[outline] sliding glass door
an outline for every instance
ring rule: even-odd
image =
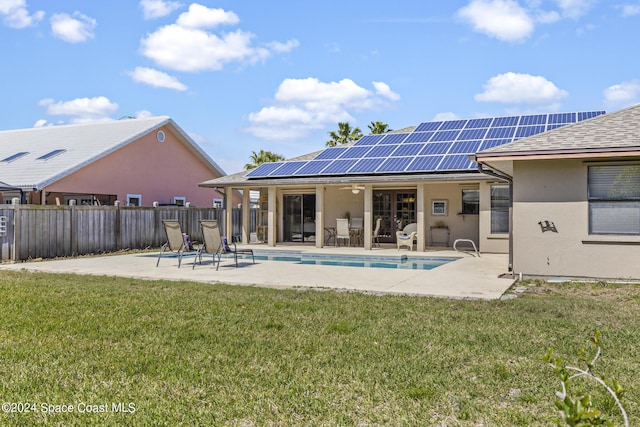
[[[283,195],[284,208],[283,229],[283,240],[286,242],[315,242],[316,238],[315,233],[315,215],[316,209],[315,194],[293,194],[293,195]]]

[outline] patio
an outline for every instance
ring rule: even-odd
[[[454,257],[459,259],[430,270],[393,269],[299,264],[289,262],[256,260],[255,265],[246,259],[242,259],[237,269],[232,258],[223,258],[219,271],[212,268],[211,257],[204,258],[202,265],[197,264],[192,270],[193,252],[184,255],[181,269],[177,267],[178,262],[176,257],[162,257],[159,267],[155,266],[159,252],[75,258],[13,264],[3,264],[0,268],[5,269],[61,273],[101,275],[146,279],[187,280],[196,282],[268,287],[279,289],[303,288],[324,289],[365,292],[377,294],[403,294],[461,299],[498,299],[513,283],[515,279],[498,277],[507,272],[508,254],[483,254],[479,257],[472,253],[449,250],[429,250],[425,252],[399,250],[394,246],[387,245],[367,251],[361,247],[326,247],[321,249],[301,244],[282,245],[275,249],[259,243],[259,245],[241,245],[262,252],[295,251],[324,254],[397,257],[405,254],[414,257]]]

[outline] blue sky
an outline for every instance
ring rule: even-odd
[[[640,0],[583,0],[339,1],[201,1],[197,3],[160,0],[96,1],[0,0],[1,97],[0,130],[114,119],[130,116],[169,115],[228,173],[240,172],[253,151],[264,149],[291,157],[322,149],[338,122],[346,121],[368,133],[368,123],[381,120],[395,130],[435,119],[467,118],[527,113],[599,110],[613,111],[640,102]]]

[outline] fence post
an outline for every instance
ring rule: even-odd
[[[77,219],[76,217],[77,213],[76,208],[76,201],[73,199],[69,200],[70,212],[70,232],[71,254],[72,257],[76,256],[78,250],[77,233],[76,227],[77,223]]]
[[[15,262],[19,262],[20,246],[20,233],[21,221],[20,198],[13,198],[12,203],[14,210],[14,215],[13,224],[14,230],[13,253],[10,258]]]
[[[121,221],[121,211],[120,209],[121,203],[118,199],[113,203],[116,209],[115,216],[115,231],[116,235],[115,237],[116,247],[116,251],[120,251],[122,248],[122,244]]]

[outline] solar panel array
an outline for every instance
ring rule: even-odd
[[[352,145],[327,148],[321,152],[312,160],[265,163],[248,173],[247,178],[323,176],[439,172],[462,172],[476,169],[477,165],[469,159],[469,155],[484,150],[604,114],[604,111],[544,114],[446,121],[435,121],[422,123],[411,132],[405,133],[371,134],[363,137]]]

